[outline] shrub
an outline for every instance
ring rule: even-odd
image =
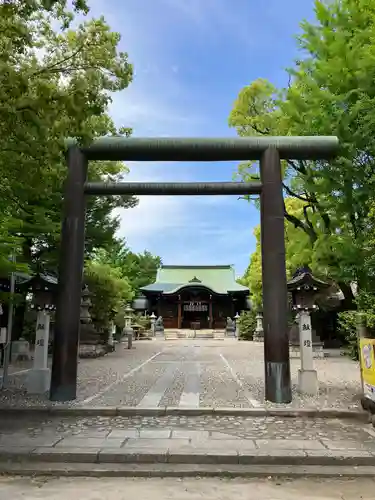
[[[358,341],[357,332],[357,311],[346,311],[338,314],[338,325],[340,334],[344,339],[347,346],[346,352],[352,359],[357,360],[359,359]]]
[[[255,311],[242,311],[238,320],[239,335],[240,339],[249,341],[253,340],[253,336],[256,326],[256,315]]]
[[[338,314],[339,331],[345,340],[347,346],[347,353],[352,359],[359,360],[357,327],[358,323],[358,311],[346,311]],[[361,292],[358,296],[356,301],[357,303],[358,309],[364,317],[369,335],[373,336],[375,327],[375,295],[364,292]]]
[[[151,321],[149,316],[139,315],[138,315],[134,317],[134,322],[141,326],[145,331],[147,331],[151,329]]]

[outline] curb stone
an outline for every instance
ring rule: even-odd
[[[261,417],[304,418],[347,419],[355,419],[368,422],[368,414],[365,410],[333,409],[308,409],[268,408],[264,407],[250,408],[241,408],[223,407],[215,408],[211,407],[193,408],[167,407],[144,408],[130,407],[113,407],[109,406],[105,407],[84,407],[86,406],[64,407],[55,406],[51,407],[2,407],[1,412],[3,415],[29,417],[35,416],[78,417],[86,417],[95,416],[112,417],[121,416],[126,417],[137,416],[141,417],[146,416],[201,416],[209,415],[220,416]]]
[[[271,450],[266,452],[258,449],[247,451],[228,450],[226,453],[210,451],[206,449],[185,451],[152,448],[148,449],[136,448],[118,448],[114,449],[106,448],[66,448],[40,447],[24,449],[11,448],[0,451],[0,466],[7,462],[30,463],[62,463],[69,464],[78,463],[103,465],[104,464],[148,464],[191,465],[214,465],[227,468],[231,465],[288,466],[366,466],[375,467],[375,455],[368,451],[355,451],[325,450],[319,451],[285,450]]]
[[[375,466],[361,466],[357,467],[345,466],[291,466],[285,465],[281,466],[230,465],[224,467],[215,465],[173,464],[119,464],[86,464],[78,463],[74,464],[58,463],[53,464],[40,462],[37,463],[10,463],[6,464],[0,463],[0,474],[14,476],[51,477],[142,477],[146,478],[155,477],[222,477],[226,478],[247,477],[287,478],[306,477],[354,478],[359,477],[368,477],[373,478],[375,474]]]

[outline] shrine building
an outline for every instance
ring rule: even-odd
[[[249,308],[249,288],[236,283],[234,266],[228,265],[206,266],[189,266],[165,265],[158,270],[155,283],[142,287],[141,291],[147,299],[149,314],[154,313],[157,317],[162,316],[164,328],[191,329],[225,329],[227,317],[232,318],[241,311]]]

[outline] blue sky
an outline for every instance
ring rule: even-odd
[[[242,87],[260,77],[268,79],[278,86],[284,86],[288,80],[284,68],[289,67],[298,53],[294,37],[299,30],[300,20],[313,17],[313,0],[307,0],[151,0],[88,0],[91,7],[90,16],[104,15],[111,27],[122,34],[120,48],[128,53],[135,70],[134,80],[130,87],[114,97],[111,112],[116,124],[133,127],[135,136],[227,137],[236,135],[226,124],[233,103]],[[259,213],[254,206],[235,197],[142,197],[137,208],[121,212],[121,224],[120,235],[126,238],[133,251],[149,250],[161,256],[164,264],[234,264],[238,275],[242,274],[255,247],[253,229],[259,222]],[[128,164],[130,168],[129,181],[208,181],[231,180],[237,163],[134,163]]]

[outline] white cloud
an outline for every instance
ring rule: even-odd
[[[139,136],[157,136],[161,137],[170,135],[189,136],[193,128],[202,128],[205,119],[192,111],[187,111],[167,102],[165,96],[155,96],[148,94],[148,92],[133,86],[113,96],[113,101],[110,107],[110,112],[117,124],[134,128],[134,135]]]
[[[191,1],[177,7],[183,9],[181,22],[175,24],[172,15],[176,16],[176,5],[172,5],[172,0],[162,0],[157,4],[143,0],[128,0],[125,4],[118,0],[90,0],[91,16],[104,15],[111,28],[122,34],[121,49],[127,51],[135,69],[134,79],[129,88],[113,96],[110,112],[117,125],[133,127],[135,136],[195,136],[212,135],[214,128],[210,118],[202,115],[201,107],[195,103],[196,96],[192,94],[182,78],[181,62],[168,58],[168,43],[173,43],[173,34],[187,22],[209,24],[213,30],[210,35],[217,36],[216,27],[220,25],[237,32],[236,20],[231,21],[224,12],[225,0]],[[252,240],[252,228],[248,222],[243,223],[239,220],[223,220],[223,210],[230,210],[237,202],[235,197],[222,196],[212,197],[142,196],[139,200],[139,205],[133,209],[117,211],[122,221],[118,236],[125,237],[133,250],[140,251],[146,248],[162,256],[164,263],[197,264],[233,263],[241,247]],[[148,163],[144,164],[130,162],[127,180],[137,182],[194,181],[197,170],[193,171],[185,164]],[[215,15],[213,19],[207,18],[213,8]],[[159,14],[156,18],[152,13],[154,8]],[[202,12],[202,4],[207,2]]]
[[[229,230],[221,226],[221,221],[214,218],[216,207],[231,201],[229,197],[215,196],[141,196],[137,207],[128,210],[120,209],[121,222],[120,235],[126,237],[132,246],[138,247],[147,246],[147,243],[153,240],[156,232],[162,233],[167,238],[180,238],[189,234],[199,234],[220,241],[224,240]],[[139,165],[134,162],[129,164],[130,173],[125,180],[132,182],[165,182],[166,180],[161,168],[167,164],[153,164]],[[181,169],[176,177],[177,182],[183,180],[187,172]],[[172,170],[175,164],[168,164]]]

